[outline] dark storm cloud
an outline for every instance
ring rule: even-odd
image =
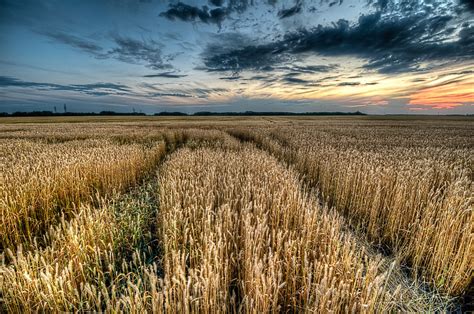
[[[474,1],[472,0],[460,0],[460,3],[466,7],[464,8],[468,8],[467,9],[474,12]]]
[[[208,6],[202,6],[201,8],[192,6],[181,2],[175,4],[171,4],[168,10],[164,12],[160,13],[160,16],[173,20],[177,19],[183,21],[200,21],[207,24],[211,23],[215,24],[220,25],[225,18],[228,13],[227,9],[223,8],[217,8],[209,10]]]
[[[160,13],[160,16],[172,20],[178,20],[188,22],[194,22],[199,21],[208,24],[215,24],[221,27],[221,23],[234,12],[241,13],[245,12],[249,7],[257,4],[257,2],[253,0],[230,0],[226,1],[222,0],[209,0],[209,4],[218,8],[210,9],[205,5],[200,7],[187,4],[180,1],[170,4],[168,10]],[[297,4],[297,5],[289,9],[281,11],[281,18],[288,17],[301,11],[301,6]],[[279,1],[275,0],[268,0],[264,2],[269,5],[273,6]],[[227,6],[223,5],[227,2]]]
[[[245,45],[250,39],[238,33],[227,33],[220,36],[216,36],[215,40],[207,45],[201,55],[203,59],[204,65],[203,69],[210,72],[230,72],[237,73],[243,70],[250,70],[266,72],[274,70],[272,66],[282,64],[290,59],[290,55],[281,53],[277,49],[278,47],[271,45]]]
[[[162,72],[164,73],[160,73],[145,75],[142,77],[151,78],[161,77],[164,78],[180,78],[185,77],[188,75],[174,73],[172,72]]]
[[[211,5],[218,6],[222,6],[224,2],[224,0],[209,0],[209,2]]]
[[[387,8],[389,1],[390,0],[378,0],[374,1],[369,1],[375,3],[380,9],[385,10]]]
[[[281,19],[287,18],[292,16],[301,12],[301,3],[299,0],[293,7],[286,9],[280,10],[278,13],[278,17]]]
[[[109,95],[114,95],[127,93],[130,91],[129,87],[121,84],[107,83],[79,84],[73,84],[67,85],[50,83],[36,82],[23,81],[12,77],[0,76],[0,88],[16,87],[23,88],[32,88],[38,90],[68,91],[78,92],[90,95],[98,96]]]
[[[347,20],[340,20],[330,26],[320,26],[310,29],[305,29],[284,35],[282,40],[260,45],[245,45],[237,48],[225,50],[222,46],[217,54],[212,48],[220,43],[213,43],[208,46],[203,55],[203,60],[207,69],[211,71],[226,71],[237,72],[245,70],[254,70],[271,69],[300,55],[314,53],[324,56],[353,56],[368,60],[364,68],[375,69],[382,73],[392,73],[412,71],[417,70],[423,62],[438,60],[464,60],[472,58],[474,54],[474,28],[466,24],[460,29],[457,37],[448,41],[442,30],[452,18],[448,16],[429,17],[425,12],[405,17],[395,16],[384,16],[379,12],[368,15],[362,15],[356,24],[352,26]]]

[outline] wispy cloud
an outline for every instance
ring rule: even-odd
[[[102,56],[103,48],[94,42],[90,40],[71,34],[66,33],[58,31],[43,31],[39,33],[44,35],[60,43],[65,44],[84,51],[89,53],[98,57]]]
[[[151,39],[149,40],[138,40],[133,38],[120,36],[121,35],[114,35],[113,39],[117,46],[106,53],[106,57],[112,57],[118,60],[129,63],[136,64],[144,63],[148,67],[155,70],[160,69],[171,68],[171,65],[164,63],[162,56],[161,45],[156,41]]]
[[[175,73],[173,72],[161,72],[163,73],[158,73],[145,75],[142,77],[149,78],[154,78],[158,77],[165,78],[179,78],[186,77],[187,75]]]
[[[137,39],[114,34],[111,37],[113,44],[116,46],[107,50],[94,41],[73,34],[57,31],[41,31],[39,33],[59,43],[67,45],[85,52],[99,59],[103,59],[112,58],[126,63],[137,64],[142,64],[151,69],[157,70],[173,68],[170,64],[164,61],[162,50],[162,45],[158,42],[152,39]]]
[[[103,83],[103,82],[88,84],[72,84],[68,85],[51,83],[25,81],[10,77],[4,76],[0,76],[0,88],[14,87],[23,88],[28,88],[40,90],[65,91],[77,92],[82,93],[89,95],[96,96],[100,96],[126,94],[130,93],[130,88],[126,85],[111,83]]]

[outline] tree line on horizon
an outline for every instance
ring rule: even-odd
[[[312,116],[319,115],[323,116],[332,115],[367,115],[359,111],[353,112],[257,112],[253,111],[237,112],[220,112],[202,111],[193,113],[173,112],[164,111],[156,113],[150,115],[155,116],[290,116],[303,115]],[[151,116],[141,112],[120,112],[110,111],[90,112],[67,112],[57,113],[50,111],[18,111],[12,113],[0,112],[0,117],[14,117],[49,116]]]

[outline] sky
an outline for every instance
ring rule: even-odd
[[[370,114],[474,114],[474,0],[184,0],[180,1],[144,0],[0,0],[0,112],[44,110],[57,111],[86,112],[109,110],[120,112],[145,112],[177,111],[190,113],[198,111],[277,111],[300,112],[325,111],[359,111]]]

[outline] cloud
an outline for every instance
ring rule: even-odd
[[[222,6],[224,2],[224,0],[209,0],[209,2],[211,5],[218,6]]]
[[[143,77],[150,78],[160,77],[165,78],[180,78],[185,77],[188,75],[174,73],[172,72],[162,72],[164,73],[160,73],[144,75]]]
[[[148,96],[153,97],[176,97],[187,98],[191,98],[194,96],[192,95],[180,93],[153,93]]]
[[[220,48],[217,53],[211,48],[220,44],[215,42],[208,46],[203,55],[203,61],[209,71],[228,71],[237,72],[245,70],[258,70],[271,69],[295,58],[313,53],[323,56],[352,56],[366,60],[365,68],[376,70],[381,73],[398,73],[418,70],[423,63],[432,61],[453,60],[458,61],[470,59],[474,53],[474,28],[465,23],[459,28],[457,37],[448,36],[442,32],[451,20],[452,16],[428,16],[425,12],[404,17],[397,15],[384,15],[377,12],[369,15],[362,15],[356,24],[352,25],[347,21],[342,19],[329,26],[320,25],[314,28],[301,30],[283,35],[283,39],[266,44],[254,45],[245,45],[235,48]]]
[[[92,95],[104,95],[121,94],[128,93],[130,90],[128,86],[120,84],[110,83],[93,83],[91,84],[77,84],[67,85],[61,86],[63,87],[57,90],[69,90],[79,92],[81,92]]]
[[[151,39],[149,40],[138,40],[128,37],[123,37],[118,35],[114,35],[113,38],[117,46],[117,47],[110,50],[106,53],[106,57],[111,57],[126,63],[139,64],[144,63],[149,68],[156,70],[160,69],[171,68],[171,65],[164,63],[162,58],[161,45],[157,42]]]
[[[134,64],[142,64],[151,69],[157,70],[171,68],[172,66],[164,61],[161,49],[162,44],[152,39],[147,40],[143,39],[139,40],[133,38],[121,36],[116,34],[112,35],[112,39],[115,47],[106,51],[105,49],[94,42],[75,35],[57,31],[53,32],[45,31],[38,32],[62,44],[65,44],[83,51],[99,59],[113,58],[122,62]],[[168,60],[173,57],[167,56]]]
[[[298,78],[293,77],[289,76],[291,77],[286,77],[282,79],[284,82],[292,84],[307,84],[311,83],[310,81]]]
[[[233,12],[241,13],[245,12],[250,6],[255,6],[259,4],[259,2],[254,0],[208,0],[209,4],[218,8],[210,9],[205,5],[200,7],[187,4],[180,1],[170,4],[168,10],[160,13],[160,16],[172,20],[178,20],[186,22],[202,22],[208,24],[216,24],[220,28],[223,21],[228,18]],[[262,2],[272,6],[276,4],[277,0],[267,0]],[[290,8],[286,14],[289,16],[298,12],[292,12]],[[223,6],[225,2],[227,2],[227,6]],[[298,7],[293,9],[299,11]]]
[[[10,88],[27,88],[40,91],[50,91],[73,92],[79,93],[92,96],[130,96],[137,97],[144,99],[159,97],[192,98],[201,99],[206,99],[217,96],[221,96],[228,92],[230,89],[217,87],[213,88],[209,87],[198,87],[167,89],[163,89],[159,85],[155,85],[147,83],[143,83],[139,85],[142,89],[139,91],[134,91],[128,86],[122,84],[102,82],[85,84],[58,84],[52,83],[24,81],[19,79],[5,76],[0,76],[0,90]]]
[[[231,76],[229,77],[220,77],[219,79],[223,80],[227,80],[231,81],[234,80],[238,80],[242,78],[239,76]]]
[[[171,88],[163,88],[163,84],[152,84],[144,82],[138,85],[141,89],[141,94],[147,97],[168,97],[191,98],[195,98],[204,99],[225,93],[230,90],[226,88],[220,88],[216,87],[214,88],[205,86],[199,87],[193,87]]]
[[[126,94],[130,91],[129,87],[125,85],[112,83],[103,83],[103,82],[88,84],[72,84],[68,85],[49,83],[39,82],[35,82],[23,81],[12,77],[0,76],[0,88],[16,87],[23,88],[32,88],[38,90],[68,91],[77,92],[95,96]]]
[[[43,88],[47,89],[48,88],[53,88],[61,85],[46,83],[40,83],[24,81],[19,80],[15,78],[4,76],[0,76],[0,87],[33,87],[41,89]]]
[[[463,5],[469,10],[474,12],[474,1],[470,0],[460,0],[460,3]]]
[[[103,48],[92,41],[70,34],[58,31],[44,31],[39,33],[48,37],[60,43],[68,45],[79,49],[85,51],[98,57],[103,53]]]
[[[293,7],[286,9],[280,10],[278,13],[278,17],[281,19],[287,18],[292,16],[301,12],[301,3],[299,0]]]
[[[329,7],[331,7],[337,4],[340,5],[343,3],[343,0],[336,0],[338,1],[333,1],[329,3]]]
[[[265,76],[263,75],[255,75],[245,80],[255,81],[272,82],[276,81],[277,79],[274,77],[270,75]]]
[[[339,86],[357,86],[362,84],[358,82],[342,82],[336,85]]]
[[[339,66],[336,64],[331,64],[329,65],[293,65],[287,66],[275,67],[275,69],[280,70],[286,70],[298,73],[299,74],[305,74],[322,73],[329,72],[337,68]]]
[[[228,0],[228,10],[232,11],[236,11],[239,13],[241,13],[247,10],[249,6],[256,4],[254,0]],[[275,0],[267,0],[268,5],[269,4],[273,4],[271,3],[277,0]]]
[[[228,13],[227,9],[223,8],[217,8],[209,10],[208,6],[204,6],[201,8],[191,6],[181,2],[175,4],[171,4],[168,10],[159,14],[159,15],[168,19],[173,20],[177,19],[183,21],[200,21],[207,24],[211,23],[216,24],[220,26],[222,22],[226,17]]]
[[[237,73],[244,70],[249,70],[266,72],[274,70],[273,66],[283,64],[290,60],[290,55],[279,53],[272,44],[264,45],[248,45],[252,40],[246,36],[236,33],[227,33],[215,37],[214,41],[208,43],[201,55],[205,66],[201,69],[211,72],[228,72]]]

